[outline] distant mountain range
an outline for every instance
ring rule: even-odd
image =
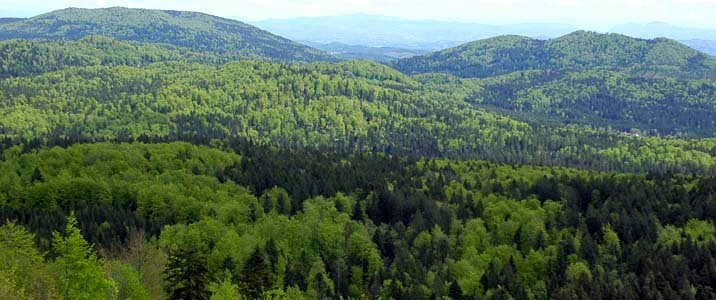
[[[465,42],[494,36],[510,34],[518,34],[538,38],[550,38],[560,36],[576,30],[574,26],[563,24],[527,24],[505,25],[491,25],[472,23],[420,20],[409,20],[391,17],[358,14],[356,15],[289,19],[281,19],[252,22],[252,24],[274,33],[294,40],[309,41],[324,44],[334,42],[352,45],[359,45],[375,47],[393,47],[434,51],[458,45]]]
[[[300,41],[303,43],[310,46],[342,59],[352,60],[353,59],[360,59],[371,60],[381,62],[387,62],[394,61],[398,59],[406,58],[424,54],[428,51],[391,47],[373,47],[357,45],[349,45],[335,42],[326,44],[317,43],[308,41]]]
[[[373,47],[390,47],[428,51],[437,51],[457,46],[467,42],[503,35],[518,35],[541,39],[555,38],[579,30],[577,26],[555,23],[537,23],[506,25],[490,25],[475,23],[452,22],[425,20],[409,20],[392,17],[359,14],[357,15],[288,19],[281,19],[252,22],[254,25],[290,39],[321,44],[337,43]],[[666,23],[650,23],[645,25],[633,24],[622,24],[613,27],[609,32],[619,33],[634,37],[650,39],[664,37],[676,40],[705,53],[716,56],[716,30],[677,27]]]
[[[690,40],[680,40],[680,42],[690,47],[710,55],[716,57],[716,40],[709,40],[694,39]],[[716,39],[716,36],[713,37]]]
[[[334,58],[316,49],[295,42],[241,22],[196,12],[138,9],[111,7],[113,8],[92,9],[68,8],[26,19],[3,19],[0,23],[0,39],[5,40],[9,39],[78,40],[88,36],[97,35],[107,36],[120,40],[163,44],[190,49],[240,57],[298,61],[334,60]]]
[[[635,37],[644,38],[650,38],[665,37],[680,40],[716,40],[716,30],[714,29],[691,28],[675,26],[667,23],[659,22],[653,22],[646,24],[632,24],[634,23],[621,24],[613,27],[609,32],[619,33]]]
[[[612,28],[609,32],[619,33],[634,37],[651,39],[653,38],[664,37],[677,40],[693,48],[716,57],[716,30],[712,29],[694,28],[681,27],[661,22],[653,22],[646,24],[635,24],[631,23],[618,25]]]

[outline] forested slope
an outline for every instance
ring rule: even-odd
[[[615,34],[599,34],[587,32],[576,32],[559,38],[545,41],[513,36],[500,37],[475,42],[429,55],[401,60],[393,64],[397,69],[409,73],[430,73],[418,76],[420,80],[444,90],[464,90],[465,100],[480,107],[501,112],[507,112],[518,119],[540,123],[546,121],[567,125],[576,124],[598,127],[609,127],[624,132],[637,131],[642,134],[705,137],[716,137],[716,96],[713,88],[716,76],[716,60],[669,39],[642,40]],[[451,78],[431,73],[448,73],[459,78]]]
[[[450,73],[463,78],[486,77],[506,74],[518,71],[541,70],[570,70],[603,69],[622,70],[637,73],[652,72],[685,76],[707,76],[713,78],[716,74],[716,60],[673,40],[665,39],[643,40],[616,34],[604,34],[582,31],[578,31],[555,39],[541,40],[518,36],[501,36],[469,43],[460,46],[429,54],[402,59],[392,64],[399,70],[409,74],[434,73]]]
[[[78,40],[91,35],[101,35],[123,40],[171,45],[197,51],[205,51],[230,55],[236,55],[249,58],[261,58],[286,61],[314,61],[333,60],[332,57],[320,51],[275,35],[250,25],[237,21],[195,12],[136,9],[113,7],[114,8],[92,9],[67,8],[23,20],[0,25],[0,39]]]
[[[173,61],[219,65],[235,60],[239,60],[242,56],[234,55],[221,55],[208,52],[194,51],[184,48],[153,44],[123,41],[103,36],[88,36],[77,41],[65,41],[59,42],[20,40],[13,40],[0,42],[0,78],[17,77],[40,74],[72,67],[101,66],[144,66],[157,62],[166,62]]]
[[[374,151],[397,155],[440,156],[486,159],[499,162],[565,165],[606,170],[656,170],[687,171],[713,174],[716,169],[714,140],[684,140],[630,137],[614,132],[579,127],[561,128],[532,125],[475,108],[450,91],[444,92],[422,84],[385,66],[364,62],[348,62],[336,64],[289,65],[249,61],[225,64],[221,67],[181,62],[162,62],[141,67],[111,66],[65,67],[61,70],[34,76],[13,77],[0,81],[0,109],[5,117],[0,120],[0,132],[6,139],[5,144],[69,144],[73,142],[111,140],[128,141],[137,140],[186,141],[206,143],[211,140],[238,138],[296,149],[311,148],[348,153]]]

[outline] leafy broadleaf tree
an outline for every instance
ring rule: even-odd
[[[210,300],[232,300],[241,299],[241,295],[239,290],[237,286],[231,282],[231,275],[228,271],[225,277],[221,282],[212,283],[210,287],[212,294]]]
[[[113,261],[107,264],[108,270],[112,278],[117,283],[117,299],[122,300],[147,300],[151,299],[149,293],[142,283],[142,279],[141,276],[132,266],[119,261]]]
[[[44,263],[42,256],[35,247],[33,240],[34,236],[21,226],[16,225],[13,221],[0,227],[0,263],[0,299],[57,299],[57,292],[54,281],[47,267]]]

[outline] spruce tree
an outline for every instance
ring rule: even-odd
[[[460,300],[462,297],[462,290],[458,282],[457,281],[453,281],[449,288],[449,297],[454,300]]]
[[[248,299],[258,299],[264,291],[271,287],[272,283],[272,276],[269,263],[267,261],[264,254],[258,246],[257,246],[245,264],[240,279],[240,285]]]
[[[352,215],[352,219],[356,221],[362,221],[363,219],[363,210],[361,206],[359,201],[356,201],[355,206],[354,204]]]
[[[33,174],[31,178],[31,182],[33,183],[38,182],[43,182],[44,180],[44,178],[41,172],[38,167],[35,167]]]
[[[278,260],[280,256],[280,251],[273,238],[270,238],[267,242],[265,247],[265,251],[271,266],[271,271],[275,273],[278,262]]]
[[[170,253],[165,273],[166,289],[169,299],[174,300],[202,300],[209,299],[207,262],[205,257],[193,249],[181,249]]]

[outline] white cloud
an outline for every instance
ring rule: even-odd
[[[201,1],[183,0],[35,0],[30,2],[15,0],[0,0],[0,5],[8,14],[13,12],[38,13],[71,6],[78,7],[96,7],[119,6],[201,11],[222,16],[238,16],[247,20],[304,16],[337,15],[359,13],[378,14],[410,18],[473,21],[489,23],[506,23],[555,21],[591,26],[604,26],[617,23],[663,21],[683,25],[716,28],[716,0],[205,0]]]

